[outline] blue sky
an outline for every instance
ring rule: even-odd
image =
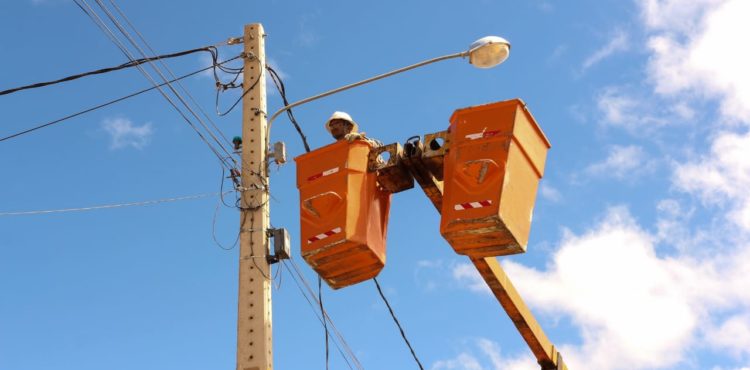
[[[388,143],[444,129],[454,109],[519,97],[525,101],[552,143],[537,202],[528,252],[500,260],[571,369],[691,369],[738,370],[750,368],[750,71],[750,54],[743,45],[750,5],[742,0],[679,0],[585,1],[565,5],[551,1],[503,2],[487,0],[459,2],[411,1],[345,2],[267,1],[160,2],[136,0],[118,3],[158,53],[167,53],[208,45],[241,35],[244,24],[259,22],[265,26],[268,61],[282,74],[291,101],[425,59],[460,51],[484,35],[500,35],[513,43],[510,59],[495,69],[479,70],[460,60],[442,62],[300,107],[294,112],[314,148],[331,142],[322,124],[334,109],[348,111],[368,134]],[[0,144],[0,369],[226,369],[235,367],[237,247],[225,252],[214,243],[231,246],[237,234],[238,214],[212,197],[147,206],[42,215],[6,216],[6,212],[85,207],[219,192],[221,167],[209,149],[155,91]],[[503,311],[464,258],[455,254],[439,234],[439,216],[418,189],[394,195],[388,234],[388,263],[379,278],[426,369],[537,369],[533,357]],[[126,62],[121,53],[70,0],[19,0],[0,2],[0,90]],[[339,329],[366,369],[416,368],[372,283],[367,282],[341,290],[324,289],[324,302]],[[3,114],[0,137],[150,86],[149,82],[135,68],[0,97]],[[282,369],[324,369],[323,329],[285,269],[273,294],[275,368]],[[294,164],[290,162],[272,173],[272,224],[291,230],[294,254],[298,254],[299,227]],[[204,73],[183,83],[207,112],[214,112],[214,80]],[[272,139],[286,141],[290,158],[305,151],[287,119],[275,123]],[[175,73],[183,74],[208,66],[209,59],[194,55],[168,61]],[[239,110],[224,117],[211,117],[228,137],[241,134]],[[269,84],[269,111],[282,106],[279,96]],[[220,47],[222,60],[239,54],[239,47]],[[334,349],[330,368],[348,368]],[[221,98],[222,108],[238,97],[232,91]],[[295,255],[309,281],[315,274]]]

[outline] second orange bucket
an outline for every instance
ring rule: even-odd
[[[521,99],[514,99],[455,111],[451,118],[450,130],[451,146],[445,157],[444,168],[444,190],[440,231],[457,253],[475,257],[498,256],[525,252],[528,240],[533,209],[539,180],[543,174],[549,142]]]

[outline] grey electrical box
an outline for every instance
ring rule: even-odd
[[[286,163],[287,159],[286,158],[285,142],[277,142],[273,144],[273,153],[271,153],[275,163],[280,165]]]
[[[286,229],[282,228],[276,229],[269,229],[269,235],[273,240],[273,249],[274,255],[268,260],[272,263],[274,263],[284,259],[289,259],[291,254],[290,249],[290,237],[289,233]]]

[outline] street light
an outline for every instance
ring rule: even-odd
[[[347,85],[313,96],[295,102],[283,107],[274,113],[269,120],[267,125],[266,146],[267,151],[270,143],[271,127],[274,121],[280,114],[293,108],[324,97],[378,80],[410,70],[444,60],[456,58],[469,58],[469,63],[479,68],[485,69],[493,67],[503,62],[508,58],[510,51],[510,44],[506,39],[496,36],[487,36],[477,40],[471,44],[468,50],[427,60]]]

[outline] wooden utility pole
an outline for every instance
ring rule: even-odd
[[[264,33],[262,25],[257,23],[244,26],[244,49],[245,53],[243,91],[251,90],[243,97],[242,127],[241,202],[239,282],[237,332],[237,370],[269,370],[273,368],[272,344],[272,323],[270,266],[266,258],[269,254],[269,239],[266,233],[270,224],[270,213],[266,156],[266,99]]]

